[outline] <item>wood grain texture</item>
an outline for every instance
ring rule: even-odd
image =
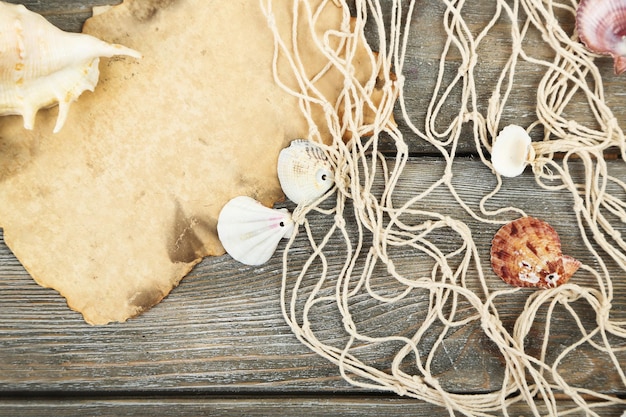
[[[336,366],[308,350],[294,336],[281,315],[279,297],[283,243],[272,260],[262,267],[244,267],[226,256],[204,259],[161,304],[128,323],[97,327],[88,326],[78,313],[71,312],[57,292],[37,286],[0,238],[0,415],[147,415],[291,415],[304,412],[311,415],[387,415],[441,416],[440,408],[405,398],[381,395],[353,387],[341,379]],[[449,335],[445,340],[446,352],[438,356],[433,367],[446,389],[463,393],[481,393],[499,389],[503,370],[498,351],[478,327],[468,326]],[[491,209],[514,205],[551,223],[561,235],[564,252],[593,267],[599,266],[581,244],[572,209],[572,197],[565,192],[547,192],[536,185],[529,171],[520,178],[505,181],[505,187],[486,205]],[[440,23],[442,6],[434,2],[419,8],[411,25],[412,37],[406,68],[407,107],[418,127],[423,121],[431,91],[444,37]],[[626,397],[626,389],[616,376],[607,357],[583,346],[559,367],[571,383]],[[355,318],[373,331],[394,330],[408,334],[419,324],[420,309],[427,303],[424,295],[418,295],[392,309],[359,298],[353,307],[366,313]],[[469,155],[454,162],[454,182],[462,198],[477,212],[480,199],[496,185],[492,173],[472,154],[475,148],[469,139],[461,143],[458,152]],[[65,30],[79,31],[92,5],[115,4],[114,0],[26,1],[22,3]],[[483,265],[487,265],[490,241],[498,225],[484,226],[463,211],[446,190],[438,190],[423,207],[465,221],[472,231]],[[539,68],[522,64],[518,75],[523,87],[514,93],[505,112],[503,123],[533,120],[536,84],[543,71]],[[439,178],[443,171],[442,159],[428,157],[413,157],[395,196],[400,204]],[[485,110],[490,85],[507,56],[507,43],[490,43],[489,59],[481,61],[479,110]],[[626,78],[612,76],[612,62],[602,57],[599,61],[616,118],[626,121]],[[553,357],[578,337],[570,316],[560,309],[553,319]],[[613,262],[605,258],[614,278],[613,319],[626,321],[626,279]],[[510,296],[500,317],[507,328],[512,328],[529,293],[526,289]],[[410,251],[394,253],[397,268],[417,274],[428,274],[430,266]],[[433,148],[410,133],[399,116],[399,125],[407,137],[412,155],[433,155]],[[330,338],[335,336],[337,315],[332,306],[325,306],[317,314],[330,319],[320,324],[319,331]],[[491,14],[489,2],[474,2],[472,10],[475,25]],[[595,315],[589,307],[579,302],[574,306],[587,327],[595,324]],[[328,254],[331,277],[339,272],[343,259],[340,249]],[[539,327],[527,341],[527,351],[537,353],[542,340]],[[609,161],[610,173],[626,179],[624,161]],[[328,230],[333,219],[318,217],[311,220],[317,230]],[[437,242],[444,248],[453,247],[459,241],[443,232]],[[385,368],[391,357],[371,354],[365,356]],[[455,73],[459,58],[451,56],[447,65],[450,75]],[[540,39],[530,39],[530,48],[544,54]],[[506,21],[500,21],[493,30],[506,38]],[[443,111],[438,125],[444,126],[455,114]],[[601,412],[603,416],[620,416],[619,406]],[[491,274],[488,285],[504,289],[504,284]],[[303,260],[306,252],[295,250],[291,256],[296,263]],[[511,415],[526,415],[529,409],[520,404]],[[591,277],[580,273],[573,278],[589,285]],[[618,353],[619,362],[626,367],[626,351]],[[424,349],[434,340],[426,338]]]
[[[399,416],[428,417],[448,415],[438,407],[398,397],[372,396],[355,395],[342,398],[326,396],[304,396],[300,395],[259,397],[226,395],[219,397],[206,397],[194,396],[174,398],[167,397],[140,399],[110,398],[91,398],[64,400],[46,399],[34,399],[27,402],[14,400],[0,402],[0,416],[13,417],[17,415],[24,417],[31,417],[44,415],[67,416],[83,416],[87,415],[96,417],[141,416],[183,417],[204,415],[216,417],[223,416],[244,416],[255,417],[264,416],[291,417],[304,414],[311,417],[324,416],[349,416],[360,417]],[[606,407],[596,411],[604,417],[620,417],[622,410],[618,407]],[[523,407],[514,406],[508,411],[515,416],[525,416],[527,412]],[[573,417],[581,417],[584,415],[573,413]],[[540,411],[546,411],[539,406]]]
[[[446,34],[442,20],[445,7],[442,2],[432,1],[426,6],[417,7],[409,26],[409,35],[404,72],[405,77],[406,105],[411,123],[423,131],[437,77],[439,63],[442,55]],[[511,53],[510,20],[501,16],[477,50],[479,54],[476,71],[476,109],[468,108],[468,112],[477,111],[484,115],[495,84]],[[537,86],[545,71],[544,67],[521,61],[516,68],[515,85],[504,108],[500,128],[512,123],[526,126],[536,120]],[[42,14],[54,24],[64,30],[79,32],[85,20],[90,17],[92,6],[112,5],[122,3],[118,0],[50,0],[46,1],[30,0],[26,1],[8,0],[12,3],[21,3],[30,9]],[[602,74],[606,101],[617,120],[626,120],[626,77],[616,76],[613,72],[613,61],[608,57],[601,57],[595,60]],[[474,34],[479,32],[485,22],[492,18],[495,8],[493,2],[476,2],[462,10]],[[407,120],[403,120],[397,105],[396,119],[412,154],[436,154],[435,147],[421,139],[408,128]],[[443,132],[458,113],[460,90],[458,86],[452,89],[450,96],[435,122],[438,132]],[[554,54],[542,39],[538,31],[530,29],[523,47],[530,56],[550,61]],[[569,118],[584,122],[591,128],[598,128],[589,116],[590,112],[583,99],[578,104],[574,99],[565,112]],[[443,82],[444,87],[456,76],[462,60],[459,51],[453,49],[447,54]],[[472,136],[472,123],[464,123],[462,138],[466,138],[458,143],[457,154],[469,154],[477,152]],[[558,22],[571,34],[574,27],[573,17],[565,13]],[[386,20],[390,18],[390,0],[381,0],[381,4]],[[374,27],[368,26],[368,37],[374,48],[377,43]],[[382,152],[396,151],[384,137],[381,141]],[[527,16],[521,11],[517,23],[522,25]],[[404,2],[402,11],[406,17],[409,2]]]
[[[241,266],[227,256],[204,259],[160,305],[126,323],[94,328],[85,324],[79,314],[69,311],[63,301],[55,292],[38,287],[3,245],[1,250],[0,313],[0,384],[5,392],[89,391],[124,392],[135,389],[172,391],[187,390],[249,391],[301,391],[350,392],[359,391],[342,381],[335,366],[311,353],[296,340],[282,318],[278,299],[281,272],[280,257],[284,243],[269,263],[257,268]],[[447,351],[434,366],[443,384],[451,390],[477,393],[498,389],[503,371],[497,350],[482,333],[478,325],[452,333],[446,340]],[[536,188],[529,174],[511,182],[493,204],[515,204],[552,221],[564,241],[564,252],[592,264],[579,244],[578,231],[572,227],[572,217],[562,210],[569,203],[566,196],[540,199],[542,192],[534,190],[535,199],[528,199],[528,190]],[[584,386],[610,393],[625,393],[615,373],[607,372],[608,359],[583,346],[572,361],[563,364],[563,373]],[[407,322],[407,317],[427,299],[418,297],[396,309],[383,309],[359,298],[353,310],[369,312],[355,320],[368,320],[368,328],[389,330],[389,323],[399,323],[397,331],[409,331],[420,322]],[[476,160],[458,161],[458,180],[468,185],[459,189],[462,197],[470,201],[487,192],[493,179],[486,168]],[[440,161],[430,158],[411,159],[405,180],[398,189],[398,198],[405,198],[440,176]],[[554,316],[552,333],[556,354],[577,337],[572,320],[563,311]],[[507,300],[500,318],[511,329],[529,293],[521,290]],[[468,219],[485,265],[494,231]],[[626,319],[626,282],[615,280],[614,320]],[[437,196],[428,207],[458,219],[468,218],[462,209]],[[330,304],[317,312],[324,318],[318,331],[333,337],[336,313]],[[415,258],[408,253],[397,255],[396,266],[399,270],[416,268]],[[330,276],[337,276],[344,258],[338,253],[329,252]],[[578,308],[584,323],[593,325],[595,318],[592,310],[580,304]],[[326,230],[332,225],[327,217],[312,218],[313,229]],[[504,288],[505,284],[492,274],[488,283],[495,288]],[[305,251],[294,250],[291,257],[295,263],[302,261]],[[391,359],[375,354],[370,359],[384,365]],[[454,244],[453,238],[441,236],[441,248]],[[620,175],[626,175],[624,164],[614,162],[615,168]],[[538,340],[528,340],[529,352],[540,347]],[[589,284],[590,277],[580,274],[576,278]],[[417,269],[427,271],[431,266],[417,264]],[[625,351],[617,355],[626,364]],[[373,318],[370,311],[380,311]]]
[[[8,0],[9,3],[22,4],[29,9],[44,16],[52,23],[63,30],[74,32],[81,32],[85,20],[91,17],[93,7],[98,6],[119,4],[122,1],[110,0],[91,0],[85,1],[77,0],[65,1],[61,0],[49,1],[45,1],[29,0],[25,1],[13,0]]]

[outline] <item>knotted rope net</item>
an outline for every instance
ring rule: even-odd
[[[613,309],[613,282],[626,274],[626,243],[620,234],[626,222],[626,183],[618,178],[604,156],[612,152],[616,159],[626,160],[625,136],[604,95],[603,79],[593,56],[578,40],[573,25],[560,25],[574,20],[577,5],[574,1],[494,0],[490,16],[480,16],[480,26],[469,2],[442,0],[437,4],[446,38],[441,40],[439,65],[427,67],[417,74],[407,64],[408,50],[415,44],[418,3],[389,0],[384,11],[378,0],[292,2],[292,40],[288,40],[276,29],[274,9],[285,2],[259,1],[275,37],[275,62],[288,62],[293,73],[286,77],[274,68],[275,81],[299,99],[302,112],[309,119],[309,139],[319,142],[335,167],[336,187],[313,204],[296,208],[293,215],[299,227],[284,250],[281,301],[285,319],[299,339],[312,350],[336,364],[345,380],[361,388],[395,392],[445,407],[450,415],[508,415],[511,405],[525,402],[532,415],[602,414],[603,407],[626,404],[626,400],[596,387],[587,388],[561,370],[564,363],[574,364],[583,350],[602,358],[606,374],[625,388],[626,317]],[[559,194],[570,206],[561,207],[565,224],[577,224],[583,264],[573,280],[554,289],[531,291],[506,286],[490,271],[489,248],[476,245],[475,235],[496,231],[499,226],[528,212],[500,195],[518,179],[503,180],[490,166],[491,144],[506,120],[523,125],[534,138],[535,158],[524,176],[534,193]],[[473,394],[460,394],[459,383],[463,382],[463,353],[450,358],[451,343],[470,340],[485,347],[486,353],[464,353],[479,361],[498,364],[501,371],[467,387]],[[294,39],[308,35],[328,58],[328,65],[315,74],[306,73]],[[469,157],[459,155],[462,142],[472,141],[483,166],[489,189],[472,189],[473,179],[463,170]],[[476,77],[491,50],[506,34],[507,59],[488,85]],[[342,29],[317,36],[312,32],[324,6],[342,8]],[[328,71],[340,71],[345,81],[339,99],[330,101],[317,87],[316,81]],[[367,41],[377,43],[369,59],[374,70],[367,80],[355,78],[355,50]],[[436,158],[419,159],[427,168],[416,172],[409,162],[409,138],[429,144]],[[408,91],[420,76],[432,78],[432,91],[419,90],[419,95],[430,97],[423,109],[407,104]],[[516,115],[514,94],[536,94],[536,112]],[[537,86],[521,85],[516,72],[522,65],[531,66],[539,73]],[[578,331],[555,342],[556,323]],[[572,106],[585,106],[587,117],[580,121],[569,116]],[[323,110],[327,126],[316,126],[312,113]],[[543,53],[530,48],[531,40],[544,43]],[[310,23],[306,34],[297,23],[303,19]],[[512,321],[505,311],[515,311],[516,301],[520,307]],[[317,227],[319,217],[328,219],[324,230]],[[294,260],[293,253],[305,253],[304,261]]]

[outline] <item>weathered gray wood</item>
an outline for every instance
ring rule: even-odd
[[[342,414],[349,415],[442,415],[442,409],[409,399],[376,395],[353,387],[341,379],[337,367],[313,353],[296,340],[281,315],[279,301],[281,248],[271,262],[259,268],[243,267],[226,256],[203,260],[162,303],[130,322],[95,328],[85,324],[80,315],[69,310],[57,292],[38,287],[0,240],[0,399],[0,415],[64,414],[69,415],[196,415],[204,412],[214,415],[291,415],[304,412],[314,415]],[[445,388],[467,394],[498,390],[503,373],[498,351],[477,326],[469,326],[449,335],[445,341],[447,353],[439,355],[433,367]],[[435,1],[417,8],[405,70],[408,107],[413,121],[421,127],[427,107],[444,37],[440,23],[443,6]],[[515,205],[550,222],[561,234],[565,252],[596,268],[597,264],[583,249],[574,221],[571,195],[540,190],[529,174],[505,182],[505,188],[489,203],[489,208]],[[615,375],[607,358],[585,345],[559,367],[573,384],[625,397],[626,389]],[[356,320],[374,331],[414,331],[427,298],[423,293],[394,309],[375,306],[361,297],[355,302]],[[79,32],[93,5],[114,4],[117,0],[33,1],[21,2],[63,29]],[[478,202],[495,184],[494,176],[477,159],[461,158],[455,163],[455,186],[476,211]],[[521,63],[517,73],[523,87],[512,95],[502,123],[526,123],[534,118],[534,89],[543,69]],[[498,226],[483,227],[457,206],[449,194],[442,191],[423,206],[465,221],[471,229],[481,255],[482,265],[487,265],[490,240]],[[435,158],[414,158],[410,162],[397,194],[398,204],[425,188],[442,174],[442,160]],[[488,58],[480,62],[479,111],[484,112],[492,83],[507,56],[507,42],[489,44]],[[626,108],[623,104],[626,78],[613,76],[611,60],[602,57],[599,61],[610,103],[618,120],[626,120]],[[559,310],[553,320],[553,357],[579,337],[570,317]],[[614,279],[613,319],[626,321],[626,286],[625,273],[608,260]],[[511,296],[500,313],[506,328],[512,328],[530,291],[521,291]],[[396,268],[426,274],[431,266],[408,251],[396,253]],[[318,311],[326,320],[319,329],[322,335],[339,339],[337,315],[331,305]],[[409,133],[400,117],[396,117],[413,154],[432,154],[434,149]],[[476,25],[491,15],[490,2],[472,2],[471,13]],[[594,311],[579,302],[576,307],[586,326],[595,326]],[[331,277],[337,274],[343,260],[339,249],[329,255]],[[526,351],[536,354],[541,342],[541,331],[535,330],[527,342]],[[626,178],[625,164],[619,160],[608,163],[614,176]],[[473,153],[469,125],[458,152]],[[369,353],[364,356],[384,368],[391,357]],[[454,95],[439,124],[443,127],[456,108]],[[329,228],[331,219],[320,217],[311,220],[319,231]],[[438,242],[445,249],[459,241],[442,232]],[[530,39],[529,50],[546,55],[539,38]],[[450,55],[447,69],[454,76],[460,57]],[[502,19],[493,30],[506,38],[507,22]],[[496,276],[489,276],[489,286],[505,288]],[[613,407],[600,415],[620,416],[621,408]],[[591,284],[590,277],[579,273],[574,278],[584,284]],[[515,416],[529,411],[522,404],[512,410]],[[48,398],[52,393],[70,398],[61,402]],[[294,262],[302,261],[303,253],[294,250]],[[626,364],[626,351],[618,353],[620,364]],[[426,351],[433,338],[426,338],[423,347]],[[570,115],[584,117],[576,109]],[[184,393],[202,396],[179,397]],[[218,397],[236,392],[239,396]]]
[[[434,2],[417,6],[410,24],[410,34],[404,71],[406,103],[411,122],[423,131],[427,112],[439,70],[439,63],[447,35],[444,30],[442,17],[446,9],[444,2]],[[468,108],[469,113],[475,110],[486,117],[488,104],[501,72],[511,55],[510,19],[502,15],[477,49],[478,57],[474,75],[476,79],[477,109]],[[500,128],[512,123],[527,126],[536,120],[537,87],[547,68],[526,62],[520,59],[515,70],[514,87],[503,111]],[[618,120],[626,120],[626,108],[623,104],[626,87],[626,78],[613,75],[613,63],[611,58],[599,58],[596,62],[602,73],[607,102]],[[474,36],[482,30],[485,23],[493,17],[496,6],[496,2],[474,2],[463,7],[462,14]],[[525,52],[532,57],[551,61],[554,55],[539,33],[531,27],[523,45]],[[462,81],[453,90],[436,121],[437,131],[442,132],[458,114]],[[592,128],[598,128],[589,116],[590,112],[581,96],[581,100],[574,99],[567,109],[566,116],[583,123]],[[453,45],[446,57],[443,90],[452,81],[462,63],[461,54]],[[404,121],[397,117],[400,128],[407,138],[412,153],[425,153],[435,151],[432,147],[409,132]],[[472,123],[464,125],[464,133],[457,149],[457,153],[472,153],[476,150],[472,138]],[[571,35],[574,29],[574,18],[570,15],[562,15],[559,22]],[[526,16],[522,10],[519,15],[518,25],[523,25]]]
[[[96,6],[113,5],[122,3],[122,0],[48,0],[44,1],[36,0],[7,0],[8,3],[22,4],[29,9],[44,15],[52,15],[56,13],[70,13],[77,10],[90,12],[92,8]]]
[[[446,37],[442,21],[445,8],[442,2],[432,1],[426,6],[417,7],[410,25],[410,34],[404,71],[405,80],[406,104],[411,122],[423,131],[426,116],[436,79],[441,55]],[[477,90],[477,111],[484,115],[497,79],[511,53],[510,36],[510,21],[502,16],[478,49],[480,55],[475,73]],[[520,61],[516,69],[515,86],[505,106],[500,128],[512,123],[526,126],[536,120],[537,86],[545,71],[544,67]],[[25,1],[9,0],[13,3],[23,3],[30,9],[42,14],[53,23],[64,30],[79,32],[85,20],[91,16],[91,8],[95,6],[119,4],[120,0],[77,0],[67,1],[57,0],[41,1],[31,0]],[[626,120],[626,108],[623,104],[626,87],[626,77],[613,75],[613,62],[608,56],[596,60],[602,74],[606,99],[617,120]],[[483,24],[493,17],[495,6],[493,2],[478,2],[464,8],[464,15],[475,34],[479,32]],[[419,138],[408,129],[406,122],[397,110],[396,119],[412,154],[431,154],[437,151],[433,146]],[[537,32],[531,29],[524,45],[525,51],[533,57],[551,60],[553,54]],[[457,116],[460,90],[457,86],[453,91],[437,122],[438,130],[443,131],[453,118]],[[592,128],[597,128],[589,117],[590,111],[582,99],[579,104],[574,100],[567,110],[568,117],[585,123]],[[455,77],[461,62],[460,53],[453,48],[446,58],[446,73],[444,85]],[[465,123],[463,137],[458,146],[457,154],[475,153],[476,148],[472,138],[472,123]],[[572,16],[563,15],[559,22],[569,33],[573,32],[574,24]],[[384,139],[380,150],[390,152],[395,151]],[[382,9],[389,15],[389,1],[382,0]],[[369,38],[372,44],[376,45],[377,41],[372,28]],[[518,24],[522,24],[526,16],[521,11]],[[406,17],[406,3],[403,12]]]
[[[256,268],[242,266],[226,256],[205,259],[163,302],[141,316],[126,323],[94,328],[84,323],[79,315],[68,310],[63,300],[54,291],[38,288],[3,245],[0,257],[0,358],[0,385],[3,391],[76,391],[183,390],[334,391],[359,391],[342,381],[335,366],[311,353],[298,342],[282,319],[279,306],[280,270],[280,252],[266,265]],[[446,339],[447,353],[439,356],[434,368],[446,388],[463,392],[482,392],[497,389],[501,381],[502,369],[498,352],[477,325],[454,332]],[[580,245],[578,232],[574,227],[567,196],[538,191],[530,174],[507,183],[507,188],[494,200],[494,205],[515,204],[553,223],[562,236],[565,252],[593,265]],[[610,393],[625,393],[606,357],[582,346],[573,360],[562,364],[564,374],[570,373],[580,385]],[[398,331],[420,324],[406,321],[413,311],[417,318],[426,299],[425,293],[396,309],[376,307],[360,297],[354,307],[365,315],[355,314],[355,321],[368,321],[368,329]],[[478,160],[458,160],[455,176],[464,186],[458,190],[468,202],[485,194],[493,184],[493,176]],[[441,164],[437,159],[411,159],[404,181],[398,188],[398,198],[405,199],[440,176]],[[460,219],[467,218],[483,261],[487,265],[489,246],[495,228],[483,228],[447,199],[434,198],[428,207]],[[553,320],[555,355],[577,337],[573,321],[561,312]],[[500,318],[511,329],[529,293],[521,291],[507,299]],[[320,308],[323,319],[320,329],[321,335],[331,337],[341,329],[334,308],[330,306]],[[623,319],[626,309],[626,282],[615,279],[614,320]],[[428,273],[431,264],[420,265],[414,255],[398,254],[395,266],[401,271],[413,270]],[[343,261],[342,254],[329,252],[330,277],[337,275]],[[587,326],[595,323],[594,312],[580,304],[580,313]],[[331,219],[320,216],[311,219],[316,230],[327,230]],[[615,160],[610,166],[619,175],[626,176],[626,166]],[[537,333],[537,340],[528,340],[528,352],[537,352],[541,338]],[[453,237],[442,235],[439,243],[443,249],[455,242]],[[489,284],[495,288],[506,287],[496,276],[489,276]],[[384,366],[391,361],[378,353],[369,356]],[[295,263],[303,258],[302,250],[294,250],[292,258]],[[589,283],[590,277],[579,273],[580,284]],[[626,364],[625,351],[617,355]],[[527,197],[532,189],[533,200]]]
[[[283,396],[239,396],[225,395],[220,397],[204,397],[198,396],[137,399],[111,398],[77,398],[69,400],[51,399],[32,399],[28,401],[10,400],[0,402],[0,416],[12,417],[17,416],[26,417],[46,415],[110,417],[127,416],[145,416],[180,417],[204,415],[216,416],[282,416],[289,417],[306,414],[308,416],[353,416],[358,417],[399,416],[428,417],[448,415],[441,408],[406,398],[378,396],[352,396],[341,398],[318,396],[287,395]],[[620,417],[622,410],[618,405],[597,410],[599,414],[605,417]],[[509,409],[510,415],[521,416],[528,412],[526,408],[516,405]],[[581,417],[585,414],[575,413],[569,415]]]
[[[82,1],[78,0],[68,1],[59,0],[55,1],[43,1],[29,0],[25,1],[13,0],[8,0],[9,3],[23,4],[29,9],[42,15],[55,25],[63,30],[75,32],[80,32],[84,23],[92,14],[92,7],[97,6],[118,4],[122,1],[110,0],[94,0]]]

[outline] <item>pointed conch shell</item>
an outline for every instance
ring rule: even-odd
[[[531,139],[526,130],[519,126],[515,125],[508,125],[502,129],[494,141],[491,154],[491,161],[496,171],[501,175],[507,177],[514,177],[520,175],[524,170],[527,164],[531,162],[535,158],[535,153],[531,143]]]
[[[566,283],[582,264],[578,260],[562,254],[560,238],[557,233],[547,222],[531,217],[523,217],[505,225],[497,232],[492,241],[491,252],[491,264],[494,271],[502,280],[514,286],[525,287],[552,288]]]
[[[23,6],[0,2],[0,116],[9,115],[22,115],[25,129],[32,129],[38,109],[50,107],[58,103],[59,109],[54,132],[58,132],[65,122],[70,105],[74,101],[86,90],[93,91],[98,81],[99,73],[99,57],[110,57],[116,55],[126,55],[138,58],[142,57],[138,52],[120,45],[109,44],[89,35],[62,31],[50,23],[43,17],[27,9]]]
[[[247,196],[240,196],[232,199],[221,210],[218,219],[217,229],[219,238],[227,253],[234,259],[247,265],[260,265],[268,261],[275,251],[280,240],[291,235],[294,229],[294,223],[289,212],[285,209],[274,209],[266,207],[257,201]]]
[[[626,71],[626,0],[581,0],[578,6],[576,16],[576,26],[580,39],[586,46],[590,50],[596,53],[611,55],[614,61],[614,72],[618,75]]]
[[[334,178],[332,165],[320,147],[311,141],[302,139],[297,139],[291,142],[290,146],[282,150],[279,155],[277,168],[279,180],[283,191],[290,200],[297,204],[304,204],[311,203],[329,190],[334,185]]]

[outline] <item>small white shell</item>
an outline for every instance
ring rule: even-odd
[[[252,198],[245,196],[240,196],[232,199],[224,206],[219,214],[217,228],[219,238],[226,251],[234,259],[247,265],[260,265],[268,261],[275,251],[281,238],[288,237],[293,233],[294,223],[289,212],[285,209],[276,209],[268,208]]]
[[[491,161],[496,171],[501,175],[507,177],[515,177],[521,174],[524,170],[527,164],[531,162],[534,158],[534,149],[531,144],[531,139],[526,130],[519,126],[515,125],[508,125],[500,131],[492,146]]]
[[[310,203],[320,197],[332,187],[334,182],[333,168],[323,151],[319,146],[309,140],[297,139],[291,142],[290,146],[282,150],[279,155],[277,168],[279,180],[283,191],[290,200],[297,204],[305,204]]]
[[[99,73],[99,57],[110,57],[116,55],[126,55],[139,58],[140,54],[134,50],[118,45],[109,44],[94,37],[84,34],[64,32],[53,25],[40,15],[30,11],[23,6],[0,2],[0,116],[9,115],[21,115],[24,120],[24,127],[32,130],[37,110],[59,104],[59,109],[54,132],[58,132],[64,124],[70,105],[74,101],[86,90],[93,91],[98,81]]]

